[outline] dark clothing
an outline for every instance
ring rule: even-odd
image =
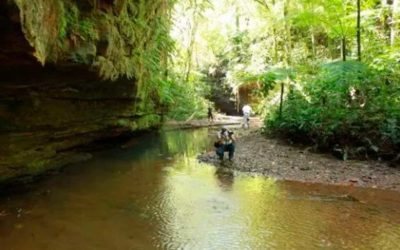
[[[233,132],[226,129],[227,128],[223,128],[217,133],[218,140],[214,145],[216,148],[216,153],[220,159],[222,161],[224,157],[224,153],[227,152],[229,153],[229,160],[233,160],[234,153],[235,149],[235,139],[234,134]]]
[[[222,160],[224,156],[224,152],[229,152],[229,160],[232,160],[234,155],[235,147],[236,146],[232,143],[228,144],[220,144],[218,148],[217,146],[216,153],[219,157],[221,161]]]
[[[213,119],[212,108],[208,108],[208,119],[212,119],[211,120]]]

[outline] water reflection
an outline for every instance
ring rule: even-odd
[[[218,185],[225,191],[229,191],[233,189],[232,188],[234,181],[234,173],[232,170],[224,168],[216,168],[215,175],[218,181]]]
[[[101,153],[91,161],[68,168],[66,172],[43,183],[29,193],[0,200],[0,249],[202,249],[319,249],[323,248],[400,249],[400,214],[398,210],[400,203],[400,194],[374,190],[335,188],[327,186],[280,182],[265,178],[240,175],[225,168],[219,168],[199,163],[194,156],[212,146],[206,130],[166,132],[160,135],[149,135],[123,149],[117,149]],[[335,199],[349,193],[362,202]]]

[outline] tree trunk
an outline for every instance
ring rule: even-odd
[[[236,9],[235,13],[236,13],[235,19],[235,23],[236,31],[238,34],[240,31],[240,9],[237,5]]]
[[[187,83],[189,80],[190,75],[192,68],[193,50],[195,38],[195,36],[197,32],[197,28],[198,22],[197,24],[198,8],[197,1],[195,0],[194,3],[195,7],[194,8],[193,15],[192,26],[190,35],[190,39],[188,48],[187,53],[187,60],[186,71],[185,82]]]
[[[392,46],[394,45],[396,33],[394,17],[395,15],[394,13],[398,10],[396,9],[398,0],[381,0],[382,11],[383,10],[387,9],[387,11],[383,11],[384,14],[382,18],[383,18],[383,27],[384,33],[387,37],[387,41],[388,45]]]
[[[388,24],[390,28],[389,27],[389,32],[390,46],[394,46],[396,37],[396,24],[395,17],[398,11],[398,0],[394,0],[391,2],[391,6],[389,7],[389,11]],[[389,2],[388,3],[389,5]]]
[[[357,0],[357,60],[360,61],[361,61],[361,8],[360,4],[361,0]]]
[[[287,18],[289,10],[290,0],[286,0],[284,4],[284,10],[285,28],[286,37],[285,46],[285,53],[286,67],[288,67],[291,63],[291,29],[290,24],[287,20],[286,18]]]
[[[316,48],[315,35],[313,30],[311,30],[311,39],[312,53],[312,57],[315,58],[316,58]]]
[[[284,83],[282,80],[281,85],[280,101],[279,112],[279,116],[282,117],[283,108],[283,104],[284,88]]]
[[[286,0],[284,3],[284,7],[283,12],[284,10],[285,28],[286,41],[285,44],[285,65],[287,71],[288,69],[291,64],[291,29],[290,24],[287,20],[286,17],[288,16],[290,0]],[[281,83],[280,105],[279,110],[279,114],[281,118],[283,110],[283,99],[284,95],[285,83],[283,80]],[[286,81],[289,85],[290,84],[290,80],[288,76],[286,80]]]
[[[347,54],[346,45],[346,37],[342,37],[341,44],[341,45],[342,61],[346,61],[346,52]]]
[[[274,47],[274,52],[273,63],[276,64],[278,63],[279,57],[278,53],[278,49],[277,34],[275,26],[273,29],[273,33]]]
[[[237,89],[235,94],[236,102],[236,111],[239,115],[240,111],[240,104],[241,106],[240,97],[240,91],[241,90]]]

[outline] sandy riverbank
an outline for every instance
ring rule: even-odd
[[[217,166],[245,172],[253,173],[284,180],[289,180],[329,184],[359,186],[395,190],[400,192],[400,168],[389,167],[386,162],[349,160],[345,161],[339,160],[328,154],[321,154],[310,152],[310,148],[291,145],[282,140],[272,138],[268,138],[263,135],[256,129],[245,131],[242,129],[233,129],[238,137],[236,148],[235,158],[232,163],[227,160],[220,162],[217,158],[214,152],[208,152],[203,154],[198,157],[200,161],[212,164]]]

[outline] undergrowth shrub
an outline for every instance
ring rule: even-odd
[[[284,102],[282,116],[277,109],[271,112],[265,119],[265,127],[268,131],[290,137],[295,140],[316,145],[321,150],[333,150],[341,153],[342,157],[346,159],[350,156],[392,156],[398,153],[400,146],[400,88],[399,77],[396,70],[386,70],[387,67],[375,67],[376,65],[367,65],[359,62],[351,61],[347,62],[337,62],[321,65],[317,75],[309,75],[299,88],[292,87],[289,92]]]
[[[182,81],[177,77],[174,77],[169,80],[164,82],[164,85],[160,88],[160,92],[161,102],[166,104],[167,108],[167,114],[168,118],[176,120],[185,120],[189,119],[202,118],[206,116],[207,114],[208,101],[204,98],[205,94],[205,88],[204,83],[200,82],[192,83],[186,83]]]

